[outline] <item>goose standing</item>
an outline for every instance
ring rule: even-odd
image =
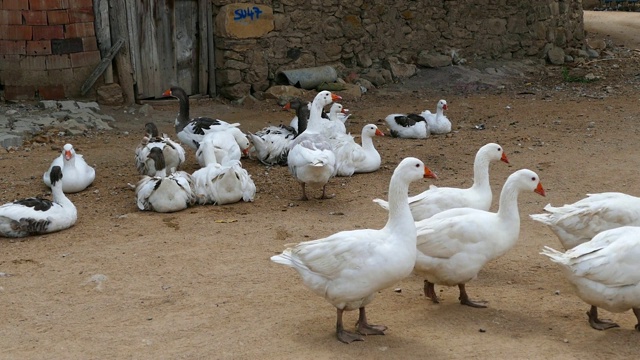
[[[293,141],[290,145],[290,150],[287,157],[287,163],[290,172],[302,186],[302,195],[301,200],[308,200],[306,193],[306,184],[318,185],[322,186],[322,194],[321,198],[324,199],[332,197],[326,195],[326,186],[330,178],[335,175],[336,167],[336,160],[335,155],[326,137],[322,135],[321,111],[323,107],[342,98],[328,91],[322,91],[316,95],[313,101],[308,123],[307,129],[297,137]]]
[[[442,211],[454,208],[473,208],[481,210],[488,211],[492,202],[492,193],[489,176],[489,169],[490,163],[499,160],[509,164],[507,156],[500,144],[488,143],[479,149],[475,156],[474,165],[474,181],[472,187],[463,189],[458,188],[430,186],[428,190],[409,198],[409,203],[414,220],[419,221],[430,217]],[[372,200],[382,207],[388,210],[388,203],[380,198]]]
[[[165,134],[160,138],[158,128],[152,121],[144,125],[146,133],[138,147],[136,148],[135,155],[136,168],[140,174],[151,176],[155,176],[156,172],[153,160],[148,157],[151,148],[157,147],[162,150],[167,168],[179,169],[185,160],[185,152],[183,147],[178,143],[173,141]]]
[[[428,138],[431,133],[425,118],[417,114],[411,113],[409,114],[391,114],[386,117],[385,120],[390,130],[391,137],[424,139]]]
[[[520,228],[520,220],[518,208],[518,194],[523,191],[533,191],[543,196],[545,192],[536,173],[527,169],[521,169],[510,175],[503,186],[500,196],[499,209],[497,213],[469,208],[460,208],[447,210],[415,223],[418,235],[417,246],[418,252],[415,265],[415,272],[426,277],[424,284],[424,294],[436,303],[440,302],[434,289],[436,284],[459,287],[461,304],[476,307],[487,307],[483,304],[469,300],[464,284],[476,278],[479,272],[486,263],[501,256],[514,246],[518,240]]]
[[[210,204],[221,205],[238,202],[242,200],[246,202],[253,202],[256,191],[256,186],[247,171],[242,168],[240,161],[236,160],[231,160],[222,164],[212,163],[194,172],[192,175],[194,182],[194,191],[198,204]]]
[[[332,146],[336,155],[337,172],[336,176],[350,176],[356,173],[365,173],[377,171],[381,164],[381,158],[373,143],[372,137],[377,136],[385,136],[374,124],[368,124],[363,127],[361,134],[361,139],[362,145],[357,144],[354,140],[352,136],[346,134],[338,140],[332,140]]]
[[[603,330],[620,326],[616,323],[598,318],[597,310],[598,306],[612,312],[622,312],[632,309],[637,319],[636,330],[640,331],[640,260],[640,227],[632,226],[624,226],[601,232],[588,241],[574,247],[563,253],[546,246],[541,253],[560,265],[565,276],[577,291],[577,295],[592,307],[587,313],[591,327],[598,330]]]
[[[66,197],[62,188],[63,184],[62,180],[64,176],[61,166],[55,165],[49,170],[49,181],[51,188],[53,201],[34,197],[18,200],[0,206],[0,236],[13,238],[54,232],[68,228],[74,225],[77,219],[77,210],[73,203]]]
[[[55,158],[52,162],[49,168],[43,175],[43,181],[48,187],[52,186],[50,173],[54,166],[59,166],[62,170],[64,177],[62,181],[62,190],[66,193],[72,193],[79,192],[87,188],[95,179],[95,169],[87,164],[82,155],[77,154],[72,144],[65,144],[62,151],[61,155]]]
[[[529,215],[532,219],[548,226],[558,237],[566,251],[580,244],[591,240],[594,236],[603,231],[622,226],[640,226],[640,198],[619,192],[604,192],[606,193],[589,194],[584,198],[572,204],[566,204],[560,207],[554,207],[548,204],[543,208],[547,213]]]
[[[428,110],[423,111],[420,115],[426,119],[430,133],[435,134],[445,134],[451,132],[451,123],[449,119],[444,115],[444,110],[448,110],[448,106],[446,100],[442,99],[438,101],[436,113],[432,113]]]
[[[148,157],[154,160],[157,171],[156,177],[144,176],[137,184],[135,190],[138,208],[141,210],[146,210],[158,212],[172,212],[184,210],[195,202],[195,196],[192,189],[193,183],[191,175],[183,171],[177,171],[168,175],[162,150],[158,148],[152,148]]]
[[[381,230],[365,229],[339,232],[328,237],[316,240],[303,242],[284,250],[282,254],[270,257],[273,262],[291,267],[299,273],[304,284],[318,295],[323,297],[337,309],[336,332],[337,338],[344,343],[363,340],[362,336],[345,330],[343,324],[343,312],[359,309],[357,332],[363,335],[384,335],[385,326],[368,324],[365,308],[374,298],[375,294],[401,280],[411,273],[416,255],[416,229],[410,215],[407,198],[409,184],[424,177],[436,178],[434,174],[417,158],[405,158],[395,169],[389,184],[389,193],[391,208],[386,225]]]
[[[174,86],[164,92],[162,96],[169,97],[169,96],[179,99],[179,112],[175,122],[175,128],[178,138],[184,145],[188,146],[194,150],[197,150],[197,145],[202,139],[205,133],[213,131],[225,130],[239,126],[238,123],[231,124],[222,120],[205,117],[198,117],[190,119],[189,102],[188,96],[184,90],[178,86]]]

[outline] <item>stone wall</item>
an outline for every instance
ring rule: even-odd
[[[80,95],[80,87],[100,61],[100,53],[97,46],[94,25],[94,16],[92,0],[0,0],[0,90],[4,89],[4,97],[8,100],[61,99]]]
[[[435,67],[479,59],[516,59],[529,57],[552,60],[556,64],[584,54],[584,32],[581,0],[355,0],[351,1],[329,0],[287,0],[259,1],[255,3],[218,0],[211,0],[214,4],[217,90],[223,96],[234,99],[263,92],[274,83],[277,73],[282,70],[327,65],[335,66],[343,75],[354,71],[377,86],[392,81],[394,77],[410,76],[417,66]]]

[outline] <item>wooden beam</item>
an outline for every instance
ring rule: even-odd
[[[124,101],[125,105],[130,105],[135,102],[134,83],[132,68],[130,60],[130,54],[128,40],[127,18],[125,0],[109,0],[109,15],[111,34],[111,38],[125,39],[122,50],[116,54],[115,60],[119,82],[124,94]]]
[[[144,91],[143,85],[141,80],[140,51],[140,43],[139,39],[140,27],[140,13],[138,7],[141,1],[126,1],[127,23],[129,38],[128,40],[130,53],[130,60],[132,65],[133,77],[137,92],[135,97],[139,97]]]
[[[102,59],[101,61],[83,84],[81,88],[81,94],[85,95],[94,84],[98,78],[110,65],[116,55],[123,46],[125,42],[123,39],[119,39],[116,43],[107,53]]]
[[[104,58],[112,46],[109,21],[108,0],[93,0],[94,17],[95,19],[96,36],[101,54],[101,57]],[[111,64],[109,64],[104,74],[104,79],[106,84],[110,84],[114,82],[113,75],[113,69]]]
[[[208,55],[208,79],[209,89],[208,94],[212,97],[218,96],[217,95],[215,73],[215,56],[214,58],[215,50],[214,36],[213,17],[213,13],[212,4],[213,3],[209,2],[209,6],[206,7],[206,17],[207,21],[208,33],[206,37],[207,41]]]

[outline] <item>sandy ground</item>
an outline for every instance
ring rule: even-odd
[[[590,329],[584,312],[588,309],[552,263],[538,253],[545,244],[559,249],[559,242],[547,228],[529,219],[528,214],[540,212],[544,204],[574,202],[590,192],[619,191],[639,195],[637,143],[640,114],[640,55],[620,50],[615,60],[592,62],[578,70],[603,77],[595,83],[564,83],[560,68],[508,67],[469,73],[478,78],[460,82],[460,75],[436,86],[430,80],[434,72],[422,71],[419,77],[367,93],[360,101],[342,102],[354,114],[348,130],[359,134],[362,126],[373,122],[384,128],[382,120],[388,113],[418,111],[434,107],[437,99],[447,98],[455,131],[450,136],[435,136],[427,140],[374,139],[384,162],[376,173],[331,179],[328,189],[337,196],[332,200],[299,202],[299,186],[284,167],[268,168],[250,159],[242,162],[259,188],[255,202],[220,206],[197,206],[172,215],[138,211],[128,184],[138,180],[133,163],[133,151],[140,140],[144,122],[152,120],[172,136],[177,104],[159,105],[149,118],[124,113],[122,109],[110,109],[117,119],[115,131],[54,139],[54,143],[33,144],[14,152],[0,154],[0,203],[48,192],[40,177],[65,142],[72,142],[97,170],[98,178],[85,192],[68,195],[80,211],[77,224],[67,231],[15,241],[0,239],[0,359],[354,359],[358,358],[501,359],[547,359],[638,358],[640,333],[633,328],[637,321],[631,312],[601,315],[617,321],[622,327],[602,332]],[[422,279],[414,275],[381,292],[367,309],[370,322],[389,326],[385,336],[372,336],[347,346],[334,339],[335,308],[305,288],[294,270],[269,262],[269,257],[283,250],[284,244],[324,237],[342,230],[383,227],[387,214],[370,200],[385,196],[392,170],[403,157],[416,156],[438,173],[440,179],[420,181],[411,186],[412,195],[434,183],[441,186],[467,187],[471,184],[473,156],[479,147],[491,141],[502,144],[512,164],[496,163],[491,168],[492,187],[497,195],[506,177],[519,168],[530,168],[539,174],[548,197],[527,193],[520,195],[521,232],[518,244],[506,255],[488,264],[467,288],[471,297],[490,301],[487,309],[468,308],[457,303],[457,288],[437,287],[443,303],[433,304],[422,295]],[[242,123],[243,130],[254,131],[269,123],[287,123],[291,117],[270,100],[251,106],[236,106],[210,100],[192,101],[192,114],[213,116]],[[590,36],[605,36],[628,49],[638,48],[638,38],[627,28],[638,27],[638,14],[603,13],[585,13]],[[191,152],[185,170],[194,171],[198,166]],[[344,319],[351,329],[358,314],[348,313]],[[489,80],[478,75],[493,73]],[[483,123],[486,130],[473,129]]]

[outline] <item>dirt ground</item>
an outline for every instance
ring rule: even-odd
[[[438,99],[446,98],[455,132],[418,141],[386,137],[373,139],[384,160],[380,171],[331,180],[327,189],[337,196],[331,200],[298,201],[300,188],[284,167],[269,168],[249,159],[242,161],[259,189],[254,202],[220,206],[196,206],[178,213],[163,214],[138,211],[129,184],[138,181],[132,154],[141,137],[144,122],[152,120],[172,136],[177,103],[156,106],[149,117],[128,114],[122,109],[105,109],[116,117],[115,130],[76,137],[61,137],[48,144],[33,143],[15,151],[0,154],[0,203],[48,192],[40,177],[63,144],[71,141],[97,170],[96,182],[84,192],[68,195],[78,208],[79,220],[73,228],[57,233],[14,241],[0,239],[0,359],[301,359],[412,358],[435,359],[588,359],[609,357],[635,359],[640,356],[640,333],[634,330],[636,320],[632,313],[611,314],[602,310],[602,316],[617,321],[622,327],[602,332],[590,329],[585,313],[587,309],[553,263],[538,253],[545,244],[559,249],[559,242],[549,229],[529,219],[528,214],[540,212],[546,203],[557,205],[581,199],[587,192],[620,191],[639,196],[637,139],[640,116],[640,61],[637,13],[585,12],[589,37],[608,40],[614,60],[599,59],[569,71],[576,74],[592,73],[601,79],[591,83],[563,81],[562,68],[495,63],[477,71],[459,69],[423,70],[412,79],[368,92],[358,101],[342,101],[354,113],[348,130],[359,135],[362,126],[373,122],[384,128],[382,120],[388,113],[433,110]],[[323,237],[342,230],[383,227],[387,214],[370,200],[385,196],[392,171],[402,158],[415,155],[440,176],[411,185],[412,195],[431,185],[465,187],[471,185],[473,157],[478,148],[491,141],[503,145],[511,164],[497,163],[490,167],[495,210],[500,189],[507,176],[521,167],[537,171],[547,192],[546,199],[534,193],[520,195],[521,232],[518,244],[506,255],[488,264],[467,287],[471,298],[489,300],[488,309],[477,309],[459,305],[457,288],[437,287],[443,300],[438,306],[424,299],[421,277],[412,275],[395,286],[380,292],[368,309],[369,321],[389,326],[385,335],[346,345],[335,340],[335,308],[305,288],[294,270],[269,262],[269,257],[283,250],[284,244]],[[192,115],[206,115],[241,123],[244,131],[254,131],[270,123],[288,123],[292,114],[281,111],[272,99],[255,105],[233,105],[213,100],[193,100]],[[198,165],[190,151],[186,171],[195,171]],[[356,312],[344,316],[349,328],[356,322]]]

